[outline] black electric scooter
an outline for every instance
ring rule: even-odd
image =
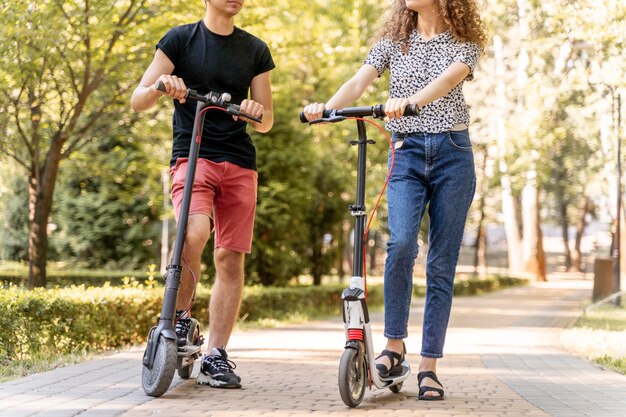
[[[193,186],[204,122],[205,108],[215,108],[235,116],[241,116],[260,123],[260,119],[241,113],[239,106],[230,103],[231,97],[228,93],[221,94],[210,92],[206,95],[201,95],[189,88],[184,99],[197,101],[181,208],[171,263],[167,268],[165,288],[161,314],[157,326],[152,327],[149,333],[147,345],[142,362],[142,387],[148,396],[158,397],[165,393],[169,387],[177,369],[179,377],[186,379],[190,377],[196,360],[201,354],[202,338],[198,321],[192,318],[185,346],[178,346],[176,333],[174,328],[176,309],[176,303],[182,270],[181,261],[186,232]],[[155,89],[165,92],[165,86],[160,80]]]
[[[395,393],[400,392],[404,381],[410,375],[410,366],[405,360],[402,364],[402,372],[398,375],[383,379],[379,377],[376,367],[370,318],[365,295],[366,285],[363,272],[364,268],[365,226],[367,215],[365,201],[366,157],[367,145],[375,142],[367,139],[364,117],[385,118],[384,105],[379,104],[374,106],[352,107],[336,110],[324,110],[322,119],[308,121],[302,112],[299,119],[303,123],[317,124],[322,123],[335,123],[347,120],[357,120],[358,140],[349,142],[358,148],[356,203],[348,206],[350,213],[355,219],[354,237],[353,272],[349,287],[342,291],[342,313],[346,337],[345,349],[340,360],[338,376],[338,382],[340,395],[345,404],[350,407],[356,407],[363,401],[366,386],[374,385],[378,388],[388,388]],[[419,112],[418,106],[410,105],[404,111],[404,116],[416,116]]]

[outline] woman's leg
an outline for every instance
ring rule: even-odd
[[[443,348],[451,309],[455,272],[468,211],[472,201],[475,189],[475,177],[472,150],[467,131],[431,135],[427,141],[432,147],[432,163],[429,176],[432,193],[429,209],[430,220],[429,245],[426,268],[427,288],[424,316],[420,371],[436,371],[436,359],[443,356]],[[427,377],[421,385],[437,387],[436,383]]]
[[[417,237],[421,220],[424,213],[428,195],[423,168],[424,153],[423,138],[418,135],[404,138],[403,145],[396,150],[394,166],[387,190],[388,208],[388,224],[390,239],[387,245],[387,254],[384,278],[385,327],[384,334],[387,338],[387,349],[397,353],[403,353],[403,339],[407,337],[407,329],[412,290],[413,267],[418,250]],[[392,365],[387,357],[383,356],[379,361],[388,367]]]

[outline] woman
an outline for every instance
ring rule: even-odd
[[[350,80],[344,84],[326,104],[318,103],[307,105],[303,110],[309,121],[320,118],[324,109],[337,109],[345,107],[361,97],[366,88],[386,70],[390,71],[389,99],[385,105],[387,128],[392,131],[395,163],[387,191],[390,239],[388,243],[384,282],[386,348],[375,362],[381,378],[398,375],[406,352],[403,340],[408,336],[407,330],[412,288],[412,272],[418,249],[417,238],[420,223],[428,204],[430,220],[429,245],[426,268],[427,289],[418,379],[420,400],[443,400],[444,390],[436,375],[437,358],[441,358],[451,309],[454,277],[466,218],[475,191],[475,178],[472,149],[468,133],[469,117],[462,91],[463,82],[473,80],[473,71],[486,41],[486,34],[474,0],[395,0],[390,10],[390,14],[364,64]],[[416,104],[421,111],[417,117],[401,117],[408,104]]]

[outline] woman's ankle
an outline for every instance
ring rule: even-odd
[[[404,353],[404,344],[403,339],[387,339],[387,342],[386,349],[400,354]]]
[[[436,373],[437,358],[422,357],[420,361],[419,368],[419,372],[431,371]]]

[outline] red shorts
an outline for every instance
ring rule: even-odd
[[[189,214],[205,214],[212,219],[215,231],[215,248],[221,247],[235,252],[247,253],[251,251],[256,204],[258,175],[256,171],[240,167],[229,162],[213,162],[199,157],[197,165]],[[187,158],[178,158],[175,166],[170,169],[170,174],[172,181],[172,197],[177,223],[181,207],[187,167]]]

